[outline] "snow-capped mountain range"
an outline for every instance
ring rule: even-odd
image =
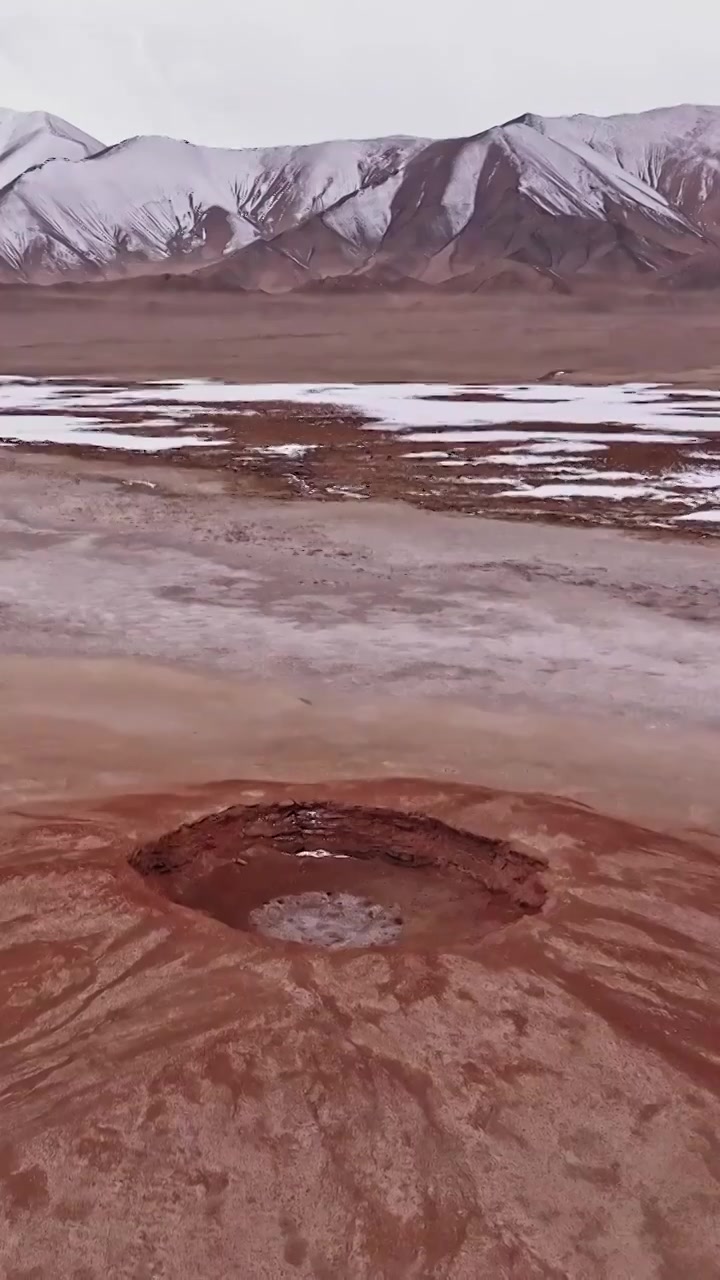
[[[262,149],[222,150],[159,137],[137,137],[109,147],[50,114],[0,111],[0,282],[46,283],[159,273],[193,274],[198,284],[271,290],[324,286],[432,285],[464,289],[500,280],[552,286],[586,275],[652,273],[664,279],[720,268],[720,107],[681,106],[625,116],[546,118],[529,114],[471,137],[447,140],[400,137]]]

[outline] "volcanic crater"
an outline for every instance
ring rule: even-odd
[[[390,946],[414,949],[472,947],[481,938],[541,909],[548,895],[542,876],[546,864],[497,841],[456,828],[428,816],[385,809],[323,802],[234,806],[182,827],[134,851],[129,863],[157,892],[177,904],[203,913],[230,927],[278,942],[341,949]]]

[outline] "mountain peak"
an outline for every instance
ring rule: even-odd
[[[8,108],[0,108],[0,189],[5,188],[23,173],[40,165],[51,159],[83,160],[101,148],[101,143],[61,118],[44,111],[19,112]]]

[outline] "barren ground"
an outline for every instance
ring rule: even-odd
[[[125,285],[40,288],[0,287],[0,372],[14,374],[143,377],[215,376],[238,381],[402,381],[499,382],[531,380],[562,367],[579,380],[661,380],[720,387],[716,294],[595,292],[579,297],[491,294],[449,297],[440,291],[394,295],[335,294],[270,296],[165,288],[142,281]]]
[[[2,1099],[0,1272],[10,1280],[225,1277],[387,1280],[546,1280],[654,1280],[717,1276],[720,1089],[716,1037],[720,983],[720,664],[717,657],[720,567],[715,544],[444,515],[390,503],[281,503],[242,496],[224,474],[197,468],[6,451],[0,474],[0,911],[2,915],[0,1094]],[[226,806],[325,802],[423,814],[511,849],[501,866],[541,863],[544,905],[520,916],[482,886],[474,932],[471,896],[457,893],[457,875],[477,877],[471,851],[450,858],[452,889],[399,860],[401,838],[376,867],[370,830],[349,864],[302,858],[257,836],[221,842],[193,836],[203,894],[182,877],[163,888],[127,863],[137,847]],[[268,895],[351,891],[402,907],[402,944],[330,951],[265,936],[243,925],[267,888]],[[19,305],[16,325],[5,315],[7,371],[107,373],[99,346],[75,349],[87,312],[55,358]],[[148,350],[126,331],[115,357],[123,373],[243,373],[201,336],[194,370],[178,346]],[[344,366],[328,347],[328,368],[306,367],[293,336],[273,377],[386,376],[378,365]],[[422,377],[518,376],[520,368],[470,370],[445,342],[443,359]],[[528,374],[559,363],[544,347]]]

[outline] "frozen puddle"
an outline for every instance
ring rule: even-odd
[[[394,384],[236,384],[202,380],[168,381],[129,385],[93,380],[81,381],[0,377],[0,444],[68,444],[155,453],[188,447],[233,449],[246,459],[272,459],[291,465],[322,449],[324,424],[315,411],[324,407],[356,418],[358,429],[397,437],[403,451],[393,456],[408,472],[407,494],[430,491],[444,500],[464,494],[463,508],[488,511],[587,508],[591,515],[614,510],[646,524],[692,522],[697,526],[720,523],[720,392],[649,384],[586,386],[549,383],[513,385]],[[277,406],[316,432],[314,443],[257,443],[257,422],[277,422]],[[365,497],[365,487],[355,485],[350,451],[347,477],[334,475],[326,492],[343,497]]]

